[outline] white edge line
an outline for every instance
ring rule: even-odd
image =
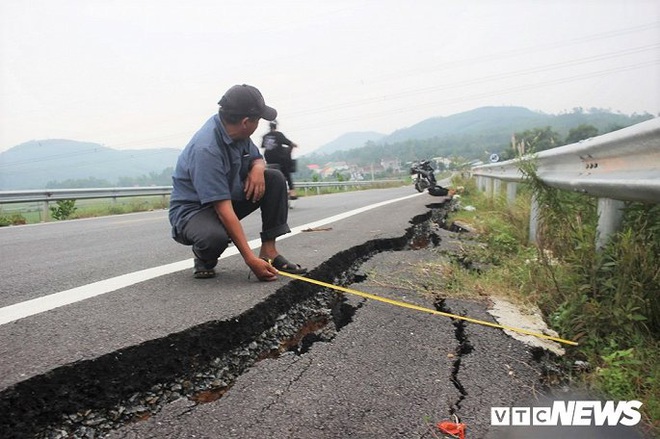
[[[41,313],[104,294],[161,276],[188,269],[192,264],[193,258],[122,275],[63,291],[0,308],[0,325]],[[291,232],[278,238],[280,241],[294,236],[306,229],[319,227],[331,223],[389,204],[422,195],[419,193],[374,204],[353,210],[314,222],[292,228]],[[220,259],[239,254],[235,246],[224,251]],[[261,239],[257,238],[248,242],[250,248],[255,249],[261,245]]]

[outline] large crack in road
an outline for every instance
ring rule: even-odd
[[[453,318],[452,323],[455,328],[455,336],[458,343],[456,348],[455,357],[451,374],[451,382],[459,393],[458,399],[450,405],[449,410],[450,418],[459,417],[462,402],[469,395],[460,379],[460,367],[464,356],[472,353],[473,349],[465,330],[466,321]],[[436,302],[436,310],[446,313],[464,316],[464,314],[456,314],[451,308],[447,306],[444,299],[441,299]]]
[[[168,336],[116,351],[91,360],[69,364],[11,386],[0,393],[0,438],[35,437],[41,438],[98,437],[127,423],[147,419],[169,403],[183,397],[201,404],[217,400],[229,389],[237,378],[257,362],[266,358],[275,358],[285,352],[304,353],[317,341],[331,342],[339,330],[351,322],[358,305],[350,305],[343,295],[299,281],[292,281],[254,307],[231,320],[208,322]],[[372,240],[336,254],[311,272],[309,277],[344,287],[359,281],[358,269],[367,260],[379,252],[423,249],[439,245],[440,237],[434,232],[445,225],[446,216],[451,205],[450,201],[429,205],[428,213],[411,218],[411,225],[402,237]],[[459,381],[461,356],[469,354],[472,348],[465,335],[462,321],[455,320],[457,349],[451,381],[459,393],[458,399],[450,408],[450,414],[457,414],[467,393]],[[438,301],[437,308],[449,313],[443,301]]]

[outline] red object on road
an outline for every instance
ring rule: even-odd
[[[466,426],[462,423],[456,423],[448,421],[444,421],[437,424],[438,429],[444,434],[448,434],[452,436],[457,437],[460,439],[465,439],[465,432]]]

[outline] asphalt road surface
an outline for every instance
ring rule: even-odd
[[[259,283],[231,247],[218,265],[219,276],[205,281],[192,278],[191,250],[170,240],[166,211],[0,229],[0,418],[0,437],[223,438],[384,438],[443,438],[436,423],[461,420],[467,427],[466,437],[599,437],[634,437],[633,430],[607,429],[506,429],[491,426],[491,408],[538,405],[548,355],[508,337],[502,331],[347,295],[284,277],[275,282]],[[397,273],[403,282],[420,278],[413,268],[429,258],[450,257],[457,235],[440,228],[449,203],[443,198],[415,193],[410,186],[301,198],[290,212],[291,234],[277,244],[282,255],[309,268],[309,277],[430,308],[490,321],[487,301],[462,301],[379,281],[379,273]],[[258,238],[259,218],[257,213],[243,221],[249,239]]]

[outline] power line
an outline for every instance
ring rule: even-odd
[[[412,89],[387,95],[362,99],[318,108],[301,110],[290,112],[290,116],[323,113],[328,111],[337,110],[376,103],[379,101],[390,101],[394,99],[405,98],[416,95],[420,95],[435,91],[459,88],[492,81],[530,74],[548,71],[590,63],[639,53],[660,48],[660,44],[654,44],[621,51],[597,55],[585,58],[577,59],[531,68],[477,78],[468,81],[464,81],[428,87]]]
[[[497,96],[560,84],[609,75],[615,73],[637,69],[656,65],[660,65],[660,59],[648,61],[631,65],[618,67],[559,79],[512,87],[492,92],[460,96],[462,97],[443,100],[435,100],[431,102],[409,106],[366,114],[361,115],[361,119],[377,118],[390,115],[393,113],[402,113],[422,107],[434,107],[440,105],[449,105],[475,99]],[[353,120],[354,116],[331,119],[324,119],[323,126],[334,125]],[[300,131],[308,131],[312,129],[301,128]]]
[[[452,68],[472,65],[481,63],[485,61],[500,60],[508,58],[551,50],[599,40],[603,40],[624,35],[650,30],[657,30],[660,25],[660,21],[656,21],[648,24],[589,35],[583,37],[567,40],[526,47],[507,51],[493,53],[488,55],[445,63],[438,64],[430,68],[436,70],[448,70]],[[380,76],[385,78],[390,77],[397,78],[401,76],[402,72]],[[413,75],[420,71],[417,69],[407,70]]]

